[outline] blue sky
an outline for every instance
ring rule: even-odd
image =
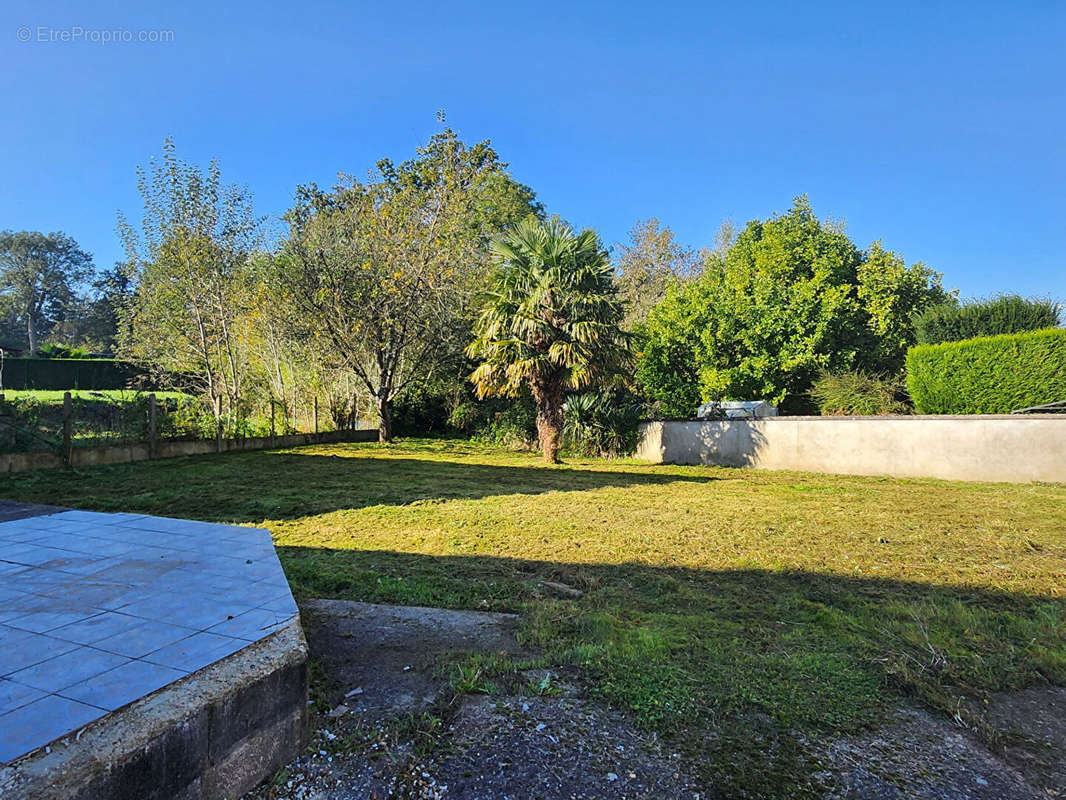
[[[182,157],[202,163],[219,157],[225,178],[251,188],[259,211],[277,218],[288,206],[296,184],[313,180],[330,186],[337,172],[362,173],[383,155],[402,160],[438,129],[437,108],[468,142],[490,138],[517,178],[531,185],[549,209],[618,243],[637,219],[657,216],[693,248],[709,244],[721,220],[744,221],[787,209],[793,196],[806,192],[819,216],[843,219],[860,247],[879,237],[911,261],[924,260],[967,297],[1005,291],[1066,297],[1066,2],[853,3],[567,2],[531,4],[474,2],[216,3],[36,3],[7,0],[0,11],[0,91],[5,112],[0,131],[0,228],[65,230],[107,267],[122,254],[114,228],[118,209],[135,216],[139,208],[134,171],[172,134]],[[172,30],[168,43],[85,42],[93,30]]]

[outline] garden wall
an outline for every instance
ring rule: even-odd
[[[636,457],[655,463],[696,464],[848,474],[938,478],[973,481],[1023,482],[1030,481],[1066,482],[1066,415],[979,416],[825,417],[783,417],[754,420],[690,421],[655,421],[642,424]]]

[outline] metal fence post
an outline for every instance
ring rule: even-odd
[[[63,426],[62,457],[65,465],[68,467],[72,466],[72,393],[68,391],[63,394]]]
[[[153,459],[157,457],[158,447],[157,398],[155,393],[150,393],[148,399],[148,416],[149,458]]]

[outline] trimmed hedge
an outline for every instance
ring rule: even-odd
[[[143,369],[133,363],[109,359],[4,358],[2,380],[3,388],[13,390],[69,390],[73,389],[94,390],[137,388],[149,390],[157,388]]]
[[[1052,328],[1033,332],[976,338],[958,342],[911,347],[907,356],[907,388],[919,414],[982,414],[1005,413],[1015,409],[1066,400],[1066,329]]]
[[[1062,305],[1049,299],[1025,299],[1018,295],[1004,295],[988,299],[968,302],[963,304],[947,303],[927,307],[913,319],[917,344],[935,344],[961,341],[973,338],[1012,334],[1053,328],[1059,325]]]

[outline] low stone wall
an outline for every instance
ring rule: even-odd
[[[216,440],[169,441],[161,440],[153,456],[147,443],[95,448],[73,449],[72,454],[72,466],[79,467],[140,461],[144,460],[216,453],[220,450]],[[295,447],[321,443],[377,441],[378,429],[360,429],[358,430],[332,431],[315,434],[298,434],[270,437],[255,437],[239,439],[224,439],[221,443],[221,452]],[[48,452],[0,453],[0,472],[17,472],[36,469],[63,467],[64,463],[60,455]]]
[[[967,416],[823,417],[782,417],[753,420],[657,421],[643,423],[636,457],[653,463],[696,464],[848,474],[938,478],[973,481],[1012,482],[1042,481],[1066,483],[1066,415]]]

